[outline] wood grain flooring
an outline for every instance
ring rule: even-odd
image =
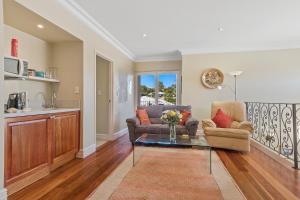
[[[52,172],[51,174],[29,186],[18,192],[8,197],[9,200],[21,199],[24,200],[47,199],[52,200],[75,199],[84,199],[92,193],[97,187],[131,152],[131,144],[128,139],[128,135],[126,135],[116,140],[108,142],[97,149],[97,152],[83,160],[81,159],[76,159],[61,167]]]
[[[9,196],[9,200],[22,199],[22,200],[47,199],[55,200],[66,199],[84,199],[92,193],[97,187],[131,152],[131,144],[128,139],[127,134],[114,141],[108,142],[99,148],[96,153],[83,160],[77,159],[70,162],[64,166],[57,169],[49,175],[37,182],[14,194]],[[257,148],[252,147],[251,153],[247,154],[232,151],[216,150],[219,156],[229,172],[237,183],[248,200],[289,199],[298,199],[300,196],[300,182],[297,170],[282,164],[268,156]]]
[[[247,199],[260,200],[267,200],[276,199],[285,200],[300,199],[300,187],[299,170],[296,170],[291,167],[279,162],[278,160],[271,157],[266,154],[261,150],[252,145],[251,148],[251,152],[246,154],[238,152],[232,151],[217,150],[217,153],[225,166],[240,188],[242,192],[243,192]]]

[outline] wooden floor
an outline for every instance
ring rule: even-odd
[[[225,166],[238,185],[241,190],[247,199],[252,200],[263,200],[276,199],[285,200],[300,199],[300,186],[299,171],[294,169],[290,166],[287,166],[287,162],[281,163],[278,160],[279,155],[276,155],[275,159],[271,157],[266,154],[261,150],[252,145],[251,148],[251,152],[246,154],[232,151],[217,150],[217,153]]]
[[[70,162],[66,165],[56,170],[46,177],[37,182],[14,194],[8,197],[9,200],[19,199],[24,200],[46,199],[53,200],[67,199],[69,200],[84,199],[92,193],[97,186],[131,153],[131,144],[128,139],[128,135],[126,135],[112,142],[108,142],[100,147],[97,152],[83,160],[79,159]]]
[[[77,159],[58,169],[48,176],[13,195],[9,196],[9,200],[20,199],[24,200],[45,199],[57,200],[62,199],[85,199],[131,152],[131,144],[128,140],[128,136],[126,135],[116,140],[105,144],[96,151],[96,153],[83,160]],[[252,148],[250,154],[243,154],[231,151],[216,150],[219,156],[230,173],[237,183],[247,199],[251,200],[285,199],[297,199],[300,195],[300,182],[297,171],[282,165],[272,159],[256,148]]]

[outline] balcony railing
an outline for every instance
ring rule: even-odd
[[[144,101],[140,100],[140,104],[138,105],[143,106],[148,106],[155,105],[155,101]],[[162,100],[159,99],[158,101],[158,105],[173,105],[175,104]]]
[[[294,167],[298,170],[298,163],[300,159],[300,144],[299,146],[300,139],[300,135],[299,131],[300,125],[300,104],[282,103],[273,103],[251,102],[246,102],[247,112],[247,119],[253,123],[254,127],[254,131],[251,137],[258,142],[283,156],[290,160],[294,162]]]

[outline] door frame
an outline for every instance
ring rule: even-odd
[[[160,74],[164,74],[173,73],[177,75],[176,86],[176,103],[177,105],[181,105],[182,91],[182,75],[181,71],[171,70],[170,71],[166,70],[161,70],[163,71],[146,71],[136,72],[135,75],[135,81],[136,85],[135,90],[135,107],[139,106],[139,93],[138,76],[140,75],[147,74],[151,74],[155,75],[155,90],[158,90],[158,75]],[[159,97],[156,96],[159,94],[155,93],[155,99]]]
[[[109,58],[103,55],[100,51],[96,50],[95,49],[95,54],[94,58],[95,64],[94,62],[95,68],[94,82],[95,92],[94,90],[95,97],[94,102],[95,100],[95,110],[97,107],[97,70],[97,57],[99,57],[109,62],[109,77],[108,85],[109,95],[109,99],[108,106],[109,104],[108,119],[109,122],[108,127],[108,137],[107,139],[111,138],[111,136],[113,133],[114,122],[113,117],[113,112],[114,94],[113,96],[114,88],[114,83],[113,79],[114,69],[114,65],[113,61]],[[97,116],[97,112],[95,112],[94,118],[96,123],[95,124],[95,141],[96,143],[97,131],[97,126],[96,122]]]

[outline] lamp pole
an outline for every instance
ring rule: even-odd
[[[236,85],[237,81],[236,78],[237,80],[237,75],[234,75],[235,83],[235,101],[237,101],[237,89]]]
[[[240,71],[233,71],[228,74],[232,75],[234,78],[234,89],[235,97],[235,101],[237,101],[237,76],[239,76],[244,72]]]

